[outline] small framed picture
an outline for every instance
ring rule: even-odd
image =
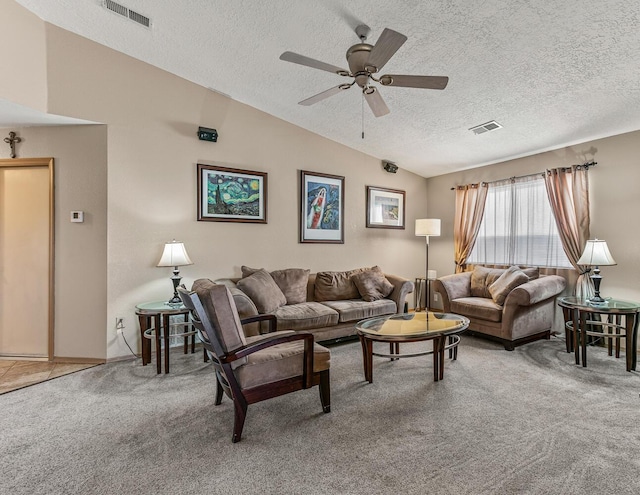
[[[221,167],[212,165],[197,164],[198,221],[213,221],[259,223],[267,223],[267,173]]]
[[[300,172],[300,243],[344,243],[344,177],[305,171]]]
[[[366,195],[367,199],[366,210],[367,211],[366,224],[366,228],[378,228],[405,229],[405,191],[371,186],[366,186]]]

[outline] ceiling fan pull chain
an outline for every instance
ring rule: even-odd
[[[361,101],[361,105],[362,125],[362,135],[361,133],[362,138],[363,140],[365,136],[364,129],[364,100],[365,100],[364,96],[364,92],[362,94]]]

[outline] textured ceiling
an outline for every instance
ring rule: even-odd
[[[311,1],[289,0],[121,0],[117,2],[152,19],[150,30],[106,10],[100,0],[16,0],[44,20],[132,56],[331,139],[427,177],[519,157],[611,135],[640,129],[640,2],[625,0],[544,0],[486,0],[478,3],[465,0],[397,0]],[[365,104],[363,118],[361,94],[356,87],[307,108],[296,103],[344,81],[340,76],[278,60],[282,52],[291,51],[346,68],[345,51],[358,41],[353,29],[363,22],[371,27],[370,44],[375,42],[385,26],[405,34],[409,39],[387,64],[382,73],[450,76],[449,86],[443,91],[389,87],[380,90],[392,113],[376,119]],[[494,119],[504,128],[477,136],[467,129]]]

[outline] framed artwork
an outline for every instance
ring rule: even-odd
[[[300,243],[344,243],[344,177],[332,175],[301,171],[300,176]]]
[[[366,186],[366,197],[367,195],[366,208],[367,212],[366,223],[366,228],[378,228],[405,229],[405,191],[371,186]]]
[[[212,165],[197,164],[198,214],[197,221],[217,221],[255,223],[267,223],[267,173],[221,167]]]

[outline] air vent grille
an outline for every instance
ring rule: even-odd
[[[477,135],[481,134],[498,129],[502,128],[502,125],[501,125],[495,121],[490,121],[483,124],[468,129]]]
[[[150,28],[151,26],[151,20],[147,17],[124,6],[114,1],[110,0],[106,0],[102,3],[106,9],[129,19],[145,27]]]

